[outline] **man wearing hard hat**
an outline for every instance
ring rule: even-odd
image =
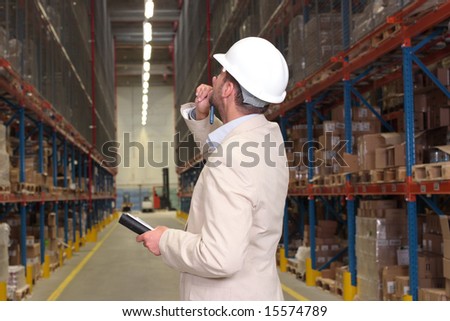
[[[236,42],[225,54],[215,54],[214,58],[222,65],[223,71],[212,79],[212,87],[204,84],[197,87],[195,102],[183,105],[181,112],[200,147],[207,146],[207,161],[193,192],[186,231],[159,227],[136,238],[154,254],[162,256],[164,262],[181,273],[181,284],[180,295],[182,300],[282,300],[283,296],[277,272],[275,254],[281,236],[284,208],[288,185],[288,166],[283,147],[283,139],[279,126],[267,120],[263,114],[268,104],[283,102],[288,79],[288,69],[284,56],[269,42],[261,38],[249,37]],[[209,118],[211,106],[217,108],[222,120]]]

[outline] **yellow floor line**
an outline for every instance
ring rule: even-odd
[[[100,242],[99,241],[96,245],[90,252],[66,278],[60,285],[50,296],[47,300],[48,301],[55,301],[62,293],[65,289],[75,277],[87,263],[93,255],[101,246],[108,238],[118,225],[119,224],[115,224],[111,229]]]
[[[310,300],[296,292],[296,291],[290,288],[283,284],[281,284],[282,290],[286,293],[293,297],[299,301],[310,301]]]

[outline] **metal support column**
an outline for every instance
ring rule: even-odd
[[[38,152],[38,172],[41,174],[45,173],[44,172],[44,149],[43,145],[44,135],[44,126],[42,122],[39,122],[38,125],[38,143],[39,147]]]
[[[19,110],[19,175],[20,183],[25,183],[26,179],[25,172],[25,111],[23,107],[20,107]]]
[[[39,221],[40,231],[40,259],[41,263],[44,263],[45,259],[45,239],[44,235],[45,223],[45,202],[41,202],[40,205]]]
[[[69,211],[68,205],[68,201],[64,201],[64,239],[66,244],[67,244],[69,240],[68,233],[68,209]]]
[[[348,193],[346,196],[347,210],[348,247],[349,269],[351,276],[351,285],[355,287],[357,283],[357,266],[355,248],[356,230],[355,225],[356,225],[354,197]],[[352,102],[351,98],[352,84],[348,74],[344,81],[344,101],[345,123],[345,138],[347,143],[346,146],[346,151],[349,155],[353,153],[352,128]],[[350,179],[350,175],[346,175],[346,185],[349,189]]]
[[[316,247],[315,232],[315,199],[313,194],[312,196],[312,181],[314,174],[314,158],[313,135],[313,113],[314,103],[310,101],[307,101],[307,121],[308,155],[308,185],[310,190],[308,197],[309,220],[310,232],[310,249],[311,265],[313,270],[317,269],[316,268],[316,255],[315,251]]]
[[[26,267],[27,265],[27,249],[26,242],[27,230],[26,217],[27,205],[24,201],[19,204],[20,218],[20,241],[21,261],[22,265]]]
[[[59,212],[59,206],[58,201],[55,201],[54,204],[55,220],[56,221],[55,226],[56,231],[58,231],[59,219],[58,210]],[[58,235],[57,236],[58,238]]]
[[[53,174],[52,172],[53,179],[53,183],[54,187],[57,187],[58,186],[57,181],[57,172],[58,166],[57,147],[57,134],[55,129],[52,134],[52,159],[53,165],[52,163]]]
[[[416,197],[410,192],[412,181],[412,168],[415,162],[414,117],[414,96],[412,58],[413,54],[410,39],[406,39],[402,48],[403,58],[403,72],[404,94],[404,111],[406,134],[406,164],[407,186],[407,193],[406,197],[407,207],[408,231],[409,247],[409,263],[410,285],[410,294],[413,300],[418,300],[418,252],[417,217]]]
[[[63,144],[63,187],[66,188],[68,187],[67,181],[68,183],[67,176],[67,155],[68,157],[67,150],[67,141],[68,140],[64,139]]]

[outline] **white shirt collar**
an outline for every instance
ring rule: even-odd
[[[243,116],[233,120],[221,126],[212,132],[208,135],[208,140],[207,140],[211,147],[217,146],[217,145],[222,143],[226,136],[233,130],[241,124],[246,121],[252,118],[257,116],[257,114],[251,114],[249,115]]]

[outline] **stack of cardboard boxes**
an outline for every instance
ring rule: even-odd
[[[10,181],[9,177],[10,173],[10,162],[9,155],[7,151],[7,143],[6,128],[3,123],[0,122],[0,164],[2,164],[0,167],[0,192],[10,192]]]
[[[2,283],[6,284],[8,280],[8,268],[9,264],[8,253],[9,239],[9,235],[10,229],[8,225],[4,223],[0,224],[0,284]]]
[[[318,220],[315,230],[316,252],[315,250],[316,258],[315,266],[319,267],[323,265],[334,257],[341,249],[340,242],[336,235],[337,225],[337,221],[327,220]],[[305,224],[304,229],[304,246],[310,246],[309,240],[310,226]]]
[[[25,275],[25,267],[22,265],[12,265],[8,267],[9,276],[8,274],[7,294],[8,300],[21,300],[22,298],[21,296],[17,297],[17,292],[27,287]]]
[[[450,216],[441,216],[440,219],[443,238],[443,275],[445,279],[445,291],[447,299],[450,300]]]
[[[383,267],[397,264],[397,251],[403,244],[407,244],[407,234],[406,213],[404,209],[398,208],[396,200],[371,200],[369,201],[362,201],[356,219],[356,253],[358,268],[358,295],[361,300],[380,300],[383,298],[382,279]]]

